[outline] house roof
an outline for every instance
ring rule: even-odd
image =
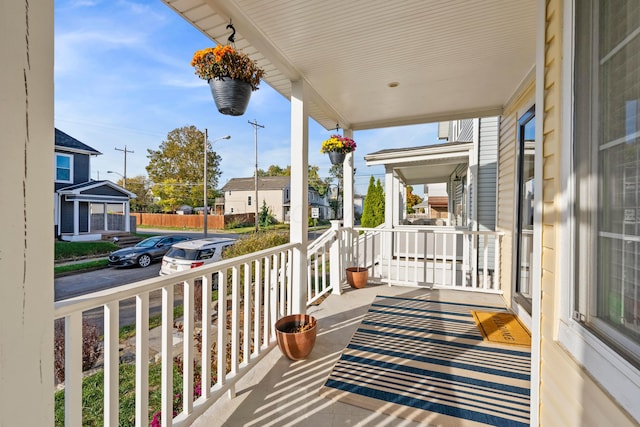
[[[280,190],[290,185],[290,176],[267,176],[265,177],[258,177],[258,190]],[[223,191],[247,191],[255,189],[255,177],[249,177],[247,178],[231,178],[222,188]]]
[[[102,154],[102,153],[87,145],[65,133],[56,128],[55,129],[55,147],[59,149],[63,149],[66,151],[92,155],[98,155]]]
[[[65,195],[78,195],[83,194],[85,195],[98,194],[97,188],[109,187],[129,198],[137,198],[136,194],[129,191],[108,180],[102,180],[96,181],[93,180],[81,183],[58,189],[57,193]]]
[[[504,107],[527,80],[533,76],[536,59],[536,23],[538,2],[503,0],[468,0],[463,2],[434,0],[378,1],[373,5],[369,2],[346,2],[339,0],[309,1],[287,0],[265,3],[259,0],[162,0],[189,23],[217,43],[225,44],[231,31],[226,28],[231,21],[236,29],[235,45],[258,62],[266,70],[265,81],[288,100],[292,97],[292,82],[303,81],[305,108],[310,116],[328,130],[338,126],[356,130],[500,115]]]
[[[451,142],[447,143],[425,146],[381,150],[364,156],[367,166],[383,165],[387,168],[391,168],[405,183],[411,185],[446,182],[450,176],[460,164],[469,164],[469,152],[473,147],[473,142]]]

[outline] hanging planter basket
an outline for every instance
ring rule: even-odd
[[[234,116],[239,116],[244,114],[247,108],[250,98],[252,90],[251,84],[244,81],[227,78],[215,78],[208,81],[217,109],[222,114]]]
[[[329,154],[330,160],[333,165],[336,165],[341,164],[344,162],[346,155],[345,153],[336,151],[331,151],[327,154]]]

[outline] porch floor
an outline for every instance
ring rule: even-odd
[[[236,398],[230,399],[225,396],[217,402],[191,425],[195,426],[301,426],[310,427],[375,425],[380,426],[414,426],[423,425],[401,418],[374,412],[344,403],[331,401],[318,395],[320,388],[326,381],[336,362],[358,327],[376,295],[413,297],[429,295],[429,299],[474,304],[505,305],[501,295],[461,291],[420,289],[404,287],[369,284],[366,288],[360,289],[343,288],[343,295],[331,295],[319,305],[310,307],[307,312],[317,318],[319,327],[315,348],[307,360],[294,362],[287,360],[276,347],[263,358],[252,372],[248,373],[236,386]]]

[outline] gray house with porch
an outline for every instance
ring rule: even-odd
[[[129,208],[129,202],[131,198],[136,198],[135,194],[107,180],[102,180],[95,181],[90,178],[90,160],[92,156],[100,155],[100,152],[63,132],[55,128],[54,183],[54,226],[55,236],[63,240],[74,241],[85,241],[101,239],[103,232],[113,230],[130,231]],[[109,210],[121,212],[120,221],[109,220]]]

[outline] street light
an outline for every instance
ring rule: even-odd
[[[205,238],[207,237],[208,215],[208,201],[207,192],[208,188],[207,179],[207,165],[208,143],[208,131],[209,130],[205,129],[204,144],[204,169],[203,173],[204,177],[204,214],[203,233]],[[215,139],[211,142],[212,145],[217,141],[225,139],[227,140],[231,138],[230,134],[222,137]]]
[[[123,179],[123,188],[127,189],[126,188],[126,176],[118,172],[109,170],[109,171],[106,172],[109,174],[115,174],[119,176]]]

